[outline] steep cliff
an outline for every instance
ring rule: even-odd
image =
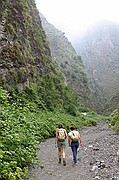
[[[52,64],[50,55],[50,51],[46,38],[45,34],[42,28],[38,12],[35,6],[35,1],[31,0],[32,1],[21,1],[8,0],[3,2],[2,3],[2,11],[0,11],[1,18],[0,31],[0,66],[1,70],[0,75],[0,85],[6,87],[4,88],[9,89],[9,86],[17,86],[20,88],[22,88],[27,85],[31,81],[35,81],[35,82],[41,77],[46,74],[50,72],[52,68]],[[50,64],[47,67],[46,64]]]
[[[0,86],[11,92],[14,88],[17,95],[19,90],[24,90],[27,94],[26,99],[30,98],[30,100],[37,101],[41,101],[40,104],[44,103],[44,106],[52,110],[58,106],[63,107],[68,110],[67,108],[71,109],[70,105],[73,104],[75,107],[76,101],[75,97],[71,91],[69,92],[68,88],[63,84],[62,77],[58,70],[56,66],[52,61],[49,45],[44,31],[41,24],[40,16],[35,4],[35,0],[25,0],[27,1],[21,0],[16,1],[14,0],[7,0],[5,1],[0,1],[1,5],[0,18],[1,22],[0,27]],[[70,100],[69,106],[66,105]],[[11,95],[15,94],[12,91]]]

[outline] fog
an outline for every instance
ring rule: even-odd
[[[118,3],[119,5],[118,0],[36,0],[36,5],[40,13],[41,13],[46,17],[47,21],[53,25],[60,30],[64,32],[67,38],[71,41],[79,34],[83,33],[89,26],[101,20],[110,20],[115,22],[119,22]]]

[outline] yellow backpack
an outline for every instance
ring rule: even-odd
[[[58,140],[60,141],[64,141],[66,137],[65,130],[61,128],[62,129],[58,129]]]
[[[79,140],[79,135],[78,131],[74,130],[73,129],[71,138],[73,142],[75,142]]]

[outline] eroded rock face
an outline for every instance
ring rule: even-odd
[[[43,28],[42,28],[39,14],[36,8],[35,1],[18,1],[8,0],[10,1],[1,2],[0,21],[1,19],[0,30],[0,85],[7,89],[8,89],[12,86],[15,86],[23,88],[30,82],[33,81],[48,73],[52,66],[51,59],[50,51]],[[49,67],[46,67],[48,63]]]

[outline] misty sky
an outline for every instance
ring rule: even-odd
[[[119,8],[118,3],[119,5],[119,0],[36,0],[36,4],[39,11],[41,13],[46,17],[47,21],[65,33],[69,40],[70,40],[77,35],[76,34],[83,32],[85,28],[92,24],[96,22],[104,19],[106,20],[110,20],[115,22],[119,22]]]

